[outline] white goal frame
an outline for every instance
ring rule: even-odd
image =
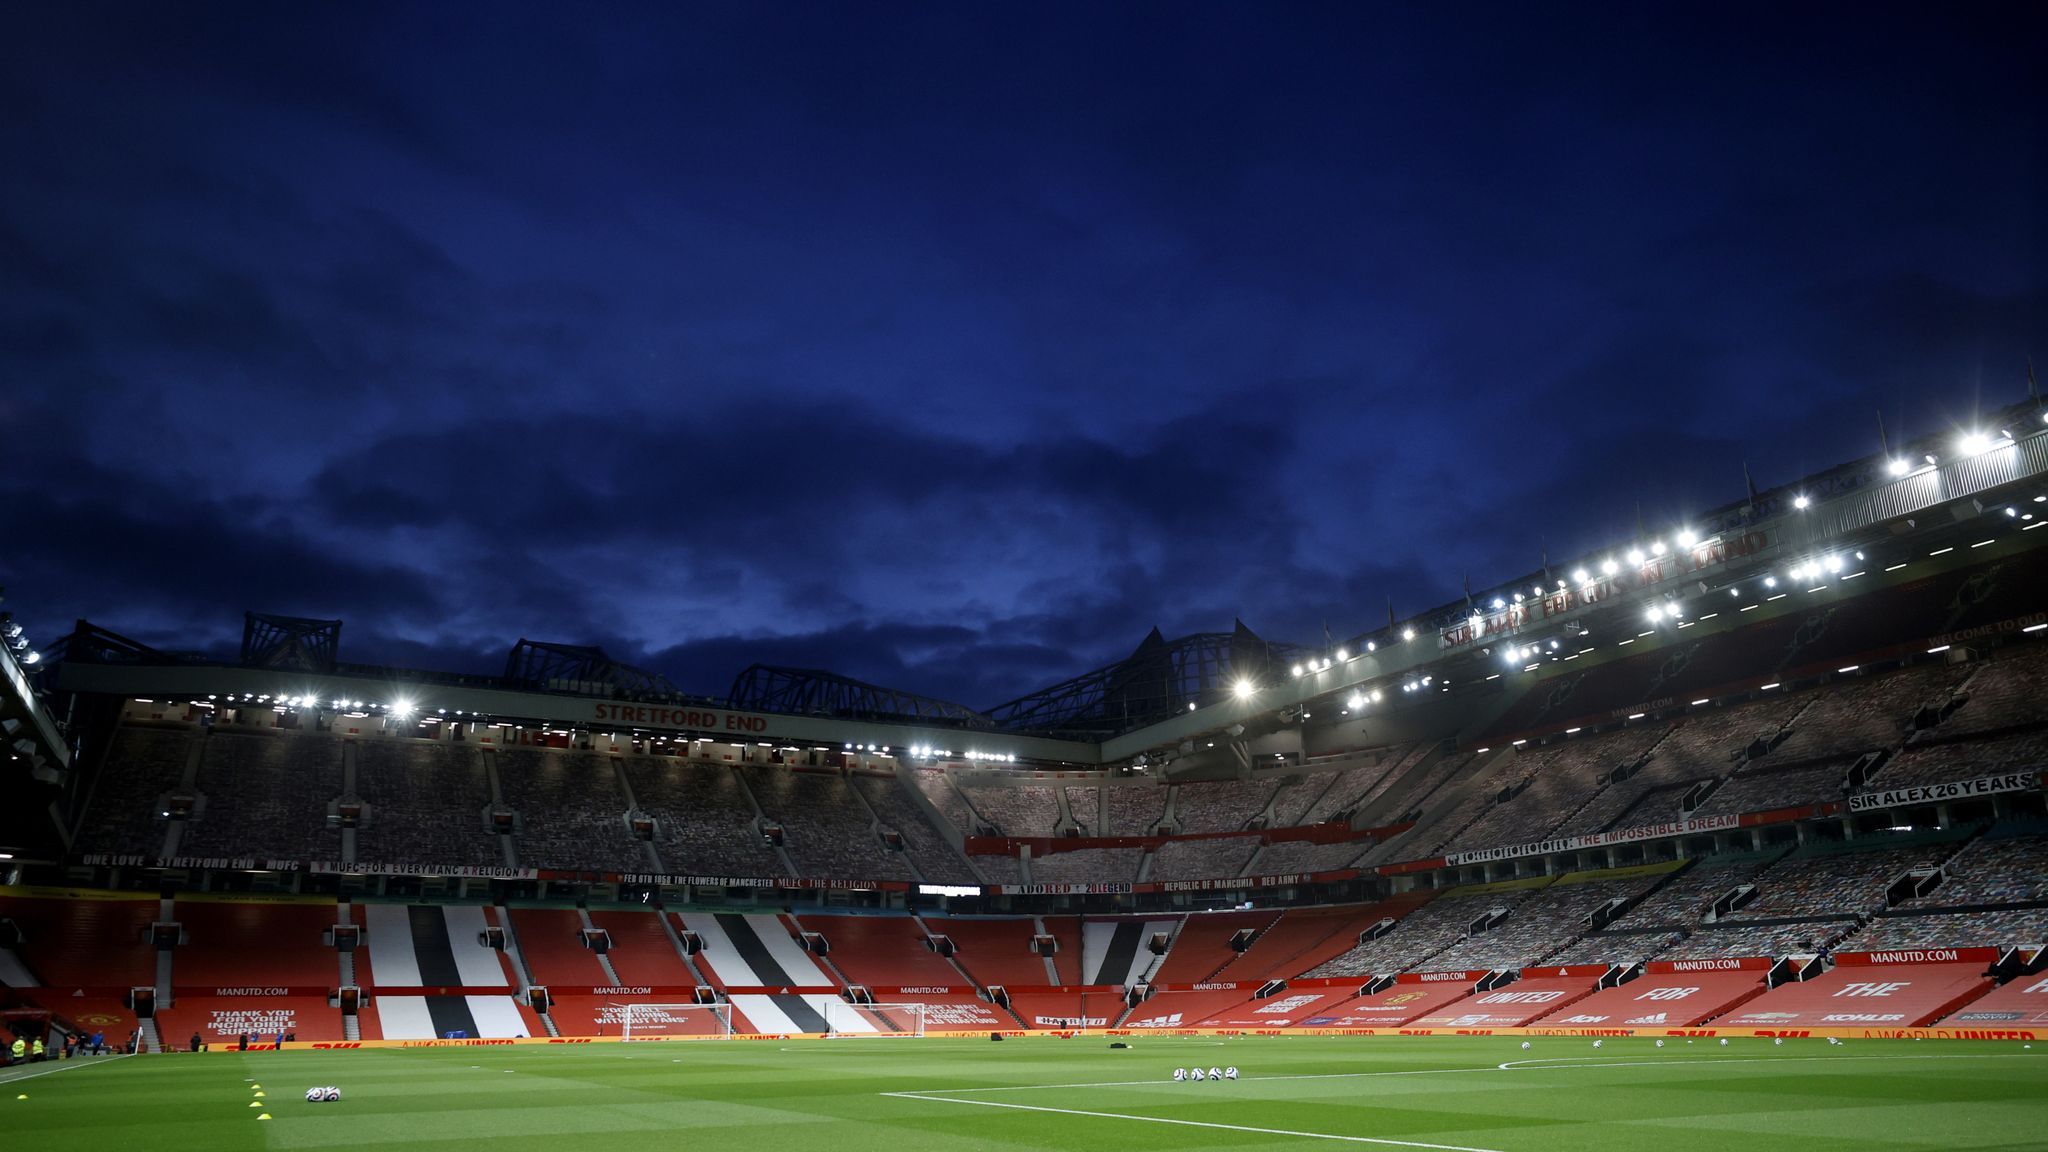
[[[729,1002],[706,1004],[696,1003],[678,1004],[635,1003],[614,1004],[621,1010],[622,1027],[621,1042],[674,1039],[681,1035],[664,1029],[649,1036],[646,1029],[663,1015],[685,1015],[691,1013],[709,1013],[717,1023],[714,1035],[722,1039],[732,1036],[732,1008]],[[649,1017],[648,1025],[643,1027],[640,1035],[635,1035],[635,1023],[643,1015]]]
[[[926,1004],[919,1002],[857,1004],[836,1000],[823,1003],[822,1015],[827,1025],[826,1039],[899,1039],[922,1038],[926,1033]],[[876,1023],[874,1014],[887,1014],[889,1018],[896,1021],[901,1030],[891,1030]],[[845,1026],[857,1018],[874,1027],[872,1031]]]

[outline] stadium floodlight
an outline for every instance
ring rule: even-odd
[[[394,702],[390,707],[391,714],[397,718],[405,718],[410,716],[414,713],[415,707],[413,701],[402,699]]]
[[[1376,642],[1374,641],[1368,640],[1366,647],[1367,653],[1376,652]]]
[[[1240,700],[1247,700],[1251,698],[1256,690],[1252,681],[1246,678],[1239,678],[1233,685],[1233,695]]]
[[[1349,657],[1348,650],[1344,648],[1338,648],[1336,655],[1336,659],[1340,662],[1348,661]]]
[[[1690,547],[1697,542],[1698,537],[1695,531],[1689,528],[1683,528],[1677,534],[1677,539],[1682,546]]]
[[[1618,570],[1618,565],[1611,557],[1602,561],[1600,567],[1603,574],[1611,576],[1615,574]]]
[[[1645,553],[1640,549],[1631,549],[1627,555],[1628,562],[1634,565],[1641,565],[1645,559]]]
[[[1901,458],[1893,458],[1887,462],[1887,470],[1889,474],[1895,477],[1904,475],[1912,469],[1909,462]]]
[[[1585,568],[1578,568],[1572,574],[1572,578],[1574,582],[1581,584],[1587,583],[1590,579],[1590,575]]]
[[[1776,576],[1766,575],[1763,581],[1764,585],[1768,588],[1775,588],[1777,584]]]
[[[1299,664],[1292,665],[1291,673],[1295,678],[1299,678],[1304,674],[1304,670],[1303,666]]]
[[[1660,539],[1652,542],[1651,549],[1651,553],[1656,556],[1662,556],[1666,554],[1667,548],[1663,541]]]
[[[1402,630],[1402,639],[1405,641],[1412,641],[1415,636],[1415,630],[1411,627],[1407,627]]]
[[[1795,509],[1803,510],[1809,507],[1811,502],[1809,497],[1803,493],[1795,496],[1793,503]]]
[[[1663,609],[1659,606],[1653,605],[1647,611],[1646,615],[1648,620],[1654,624],[1662,621],[1664,614]]]
[[[1192,712],[1196,710],[1197,706],[1194,701],[1188,701],[1188,710]]]
[[[1491,607],[1496,610],[1504,609],[1506,605],[1502,598],[1497,597],[1491,602]],[[1517,598],[1519,601],[1519,594]]]
[[[1992,446],[1991,438],[1980,432],[1970,432],[1963,437],[1960,443],[1961,450],[1967,455],[1972,455],[1983,452]]]
[[[1382,701],[1382,693],[1376,689],[1370,695],[1371,701],[1376,703]]]
[[[1824,560],[1824,566],[1829,573],[1840,573],[1842,566],[1842,562],[1839,557],[1831,555]]]
[[[25,665],[34,665],[40,662],[41,658],[39,651],[34,649],[30,649],[21,656],[21,663]]]
[[[1347,700],[1347,706],[1350,710],[1355,711],[1361,710],[1365,704],[1365,699],[1363,695],[1358,693],[1353,693]]]

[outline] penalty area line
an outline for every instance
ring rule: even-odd
[[[884,1092],[883,1096],[927,1102],[989,1107],[1106,1119],[1134,1121],[1268,1135],[1437,1150],[1441,1152],[1499,1152],[1501,1150],[1407,1140],[1292,1130],[1131,1114],[1125,1114],[927,1095],[911,1092]]]

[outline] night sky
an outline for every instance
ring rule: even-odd
[[[1764,487],[1876,450],[1879,408],[1896,436],[1941,432],[2026,395],[2026,357],[2048,364],[2048,18],[2037,4],[1882,6],[1210,4],[15,4],[0,25],[0,583],[35,640],[54,640],[79,615],[158,646],[234,653],[244,608],[345,620],[344,659],[494,671],[517,637],[593,644],[715,695],[749,662],[818,666],[983,707],[1123,656],[1155,624],[1169,636],[1245,623],[1273,640],[1341,638],[1426,607],[1598,546],[1741,497],[1744,460]]]

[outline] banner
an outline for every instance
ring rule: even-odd
[[[1726,815],[1708,818],[1691,819],[1548,840],[1514,846],[1449,853],[1443,858],[1448,865],[1457,866],[1611,845],[1736,829],[1741,826],[1741,816]]]
[[[1941,784],[1859,793],[1849,797],[1849,809],[1856,812],[1979,797],[2035,789],[2040,786],[2041,774],[2037,771],[2026,771]]]

